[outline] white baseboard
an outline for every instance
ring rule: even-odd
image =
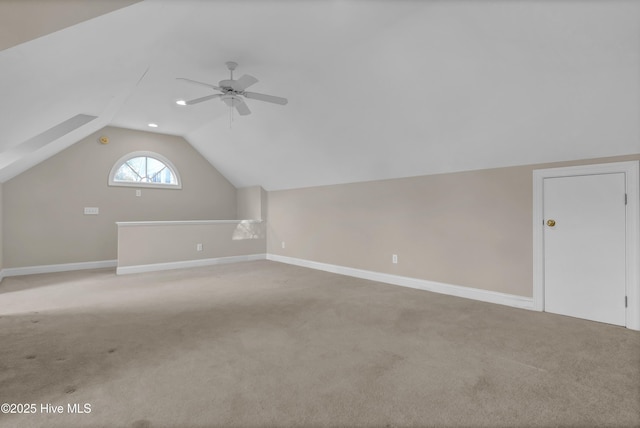
[[[5,277],[35,274],[116,267],[116,274],[128,274],[198,267],[257,260],[268,260],[370,280],[449,295],[525,309],[534,310],[533,298],[431,281],[353,268],[272,254],[254,254],[246,255],[204,259],[121,267],[117,266],[117,260],[111,260],[34,266],[15,268],[6,268],[0,271],[0,280]]]
[[[82,262],[59,264],[45,265],[11,268],[6,268],[2,270],[1,275],[2,278],[6,277],[28,275],[35,274],[81,270],[107,268],[117,267],[117,260],[105,260],[103,261]]]
[[[213,258],[192,260],[173,262],[160,263],[140,265],[117,267],[116,273],[119,275],[168,270],[189,268],[209,266],[213,265],[266,259],[266,254],[253,254],[251,255],[231,256],[227,257]]]
[[[272,254],[267,254],[267,260],[285,263],[344,275],[375,281],[412,288],[460,297],[519,308],[533,310],[533,298],[514,295],[468,287],[461,286],[414,278],[382,273],[323,263]]]

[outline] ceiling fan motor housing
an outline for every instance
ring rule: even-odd
[[[219,86],[224,89],[232,90],[233,88],[234,80],[230,80],[226,79],[228,80],[222,80],[219,82]]]
[[[232,107],[236,107],[239,103],[243,103],[240,97],[235,95],[230,94],[226,94],[221,97],[222,100],[227,106]]]

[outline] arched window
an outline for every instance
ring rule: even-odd
[[[109,185],[114,186],[147,187],[181,189],[181,182],[178,172],[171,162],[161,155],[151,152],[134,152],[128,154],[117,161],[112,168],[109,175]]]

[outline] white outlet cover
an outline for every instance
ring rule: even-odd
[[[97,207],[84,207],[84,214],[87,215],[98,215],[99,213],[99,208]]]

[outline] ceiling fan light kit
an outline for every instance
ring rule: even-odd
[[[190,83],[208,87],[221,93],[209,95],[187,101],[183,100],[175,101],[179,105],[193,105],[216,98],[220,98],[225,104],[231,108],[235,108],[240,115],[247,115],[252,113],[244,101],[245,98],[282,105],[286,105],[289,101],[285,98],[263,94],[245,91],[246,88],[258,82],[257,78],[245,74],[235,81],[232,75],[238,64],[230,60],[226,65],[230,72],[230,78],[222,80],[216,85],[201,82],[186,78],[176,78]]]

